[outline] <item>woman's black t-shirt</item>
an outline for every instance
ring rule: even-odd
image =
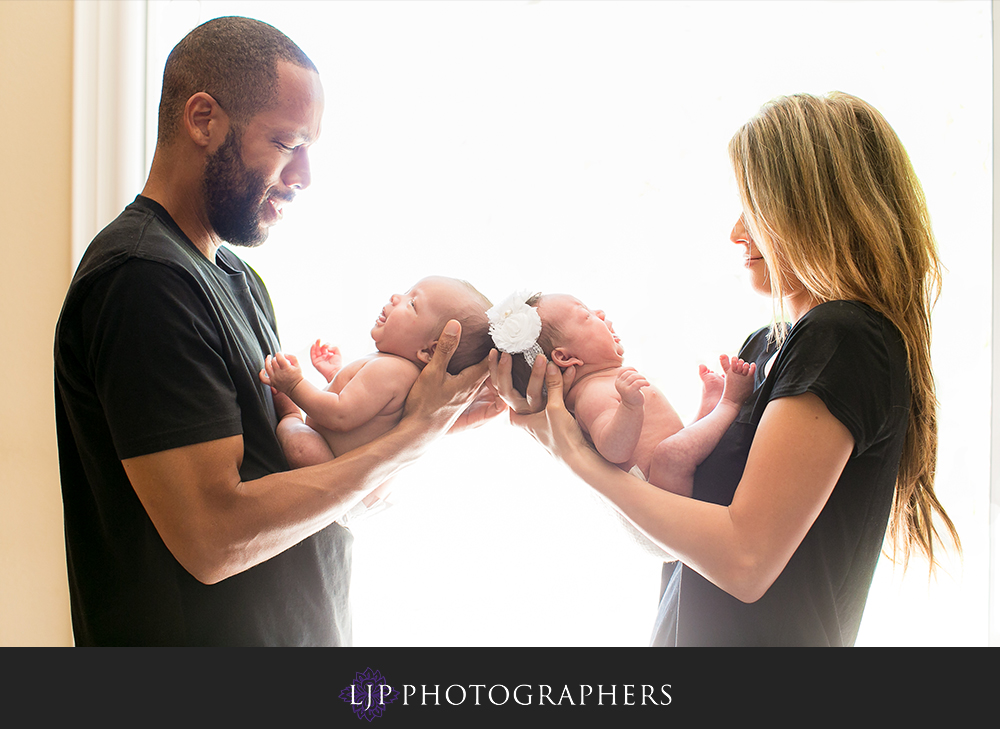
[[[717,447],[696,472],[693,495],[701,501],[729,505],[742,476],[754,434],[768,402],[778,398],[814,392],[851,433],[856,445],[826,505],[779,577],[758,602],[747,604],[734,598],[679,562],[664,564],[662,597],[651,641],[653,645],[702,646],[849,646],[854,644],[888,520],[908,418],[909,390],[906,350],[897,328],[870,307],[856,302],[836,301],[817,305],[795,323],[777,354],[765,328],[755,333],[746,341],[739,357],[757,364],[755,390]]]

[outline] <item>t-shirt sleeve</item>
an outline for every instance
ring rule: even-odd
[[[182,273],[163,263],[134,259],[101,277],[84,307],[82,325],[91,331],[85,340],[92,342],[88,362],[119,458],[124,459],[243,433],[235,388],[220,351],[222,346],[214,317],[194,285]]]
[[[863,453],[880,437],[885,425],[892,393],[898,390],[892,384],[884,333],[879,318],[848,302],[830,302],[809,312],[792,329],[775,363],[772,375],[775,381],[770,400],[811,392],[818,396],[834,416],[846,426],[854,438],[856,455]]]

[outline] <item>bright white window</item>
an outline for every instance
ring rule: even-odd
[[[884,559],[872,588],[859,645],[983,645],[988,637],[992,147],[991,12],[989,2],[260,2],[148,2],[147,138],[152,146],[159,77],[167,51],[193,26],[213,16],[241,13],[272,23],[296,40],[320,67],[327,98],[323,137],[312,153],[313,180],[262,249],[243,253],[269,284],[285,348],[303,356],[316,337],[340,345],[349,360],[371,351],[370,324],[389,295],[432,273],[466,278],[495,301],[518,287],[567,292],[608,311],[627,347],[627,361],[651,378],[689,419],[698,400],[697,365],[736,351],[749,333],[769,320],[770,304],[750,291],[728,235],[739,209],[725,150],[730,135],[765,101],[779,94],[841,90],[859,95],[881,109],[904,141],[924,185],[948,275],[935,318],[935,361],[941,406],[939,493],[965,539],[965,561],[946,560],[950,574],[929,585],[919,563],[903,581]],[[448,438],[402,476],[401,506],[357,527],[353,602],[357,645],[645,645],[658,598],[659,567],[620,535],[583,486],[521,433],[499,420],[478,431]]]

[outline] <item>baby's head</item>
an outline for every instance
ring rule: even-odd
[[[571,366],[622,366],[624,349],[614,331],[610,321],[606,320],[603,311],[590,309],[574,297],[564,294],[537,294],[528,297],[523,303],[534,308],[540,319],[541,328],[536,341],[543,354],[563,370]],[[523,396],[530,376],[532,363],[519,353],[512,356],[512,379],[515,387]],[[504,347],[498,342],[498,349],[504,352]],[[514,302],[513,308],[517,308],[518,302]],[[520,348],[522,341],[514,347]]]
[[[428,363],[436,348],[438,339],[446,323],[453,318],[462,326],[460,343],[449,362],[448,373],[456,374],[466,367],[485,358],[492,346],[485,312],[492,305],[486,298],[467,282],[451,278],[434,276],[422,279],[404,294],[393,294],[377,319],[371,333],[378,351],[403,357],[422,367]]]

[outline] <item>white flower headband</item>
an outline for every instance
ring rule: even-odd
[[[541,328],[541,320],[537,310],[525,302],[534,294],[526,291],[520,291],[511,295],[507,299],[488,310],[489,330],[494,343],[499,351],[514,354],[522,354],[529,365],[533,365],[537,355],[543,352],[537,341]]]

